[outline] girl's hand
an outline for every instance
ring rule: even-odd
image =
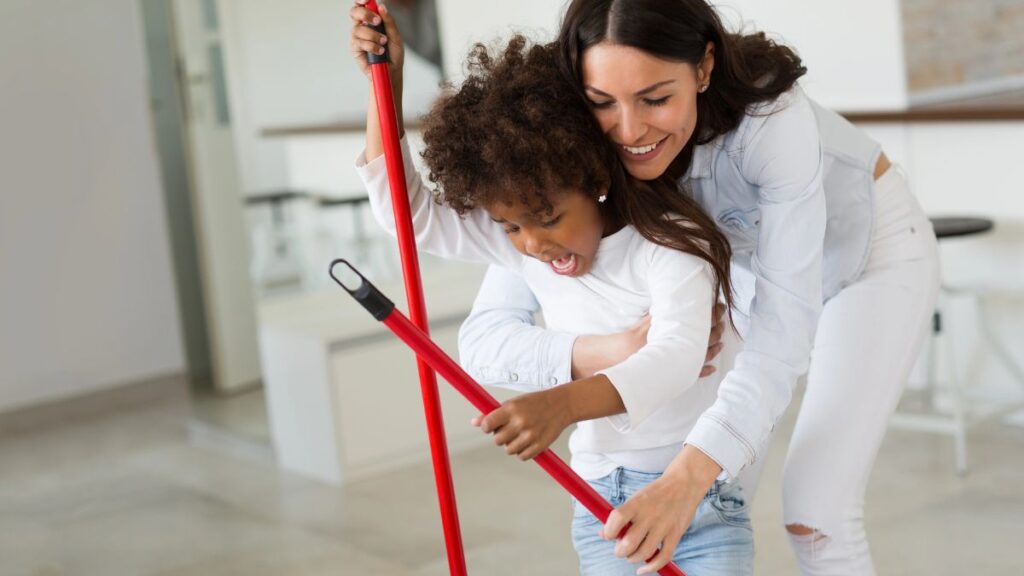
[[[710,334],[708,347],[704,365],[700,373],[700,377],[705,377],[715,372],[717,368],[709,363],[720,354],[724,346],[722,340],[726,324],[724,320],[726,309],[725,304],[719,302],[715,304],[712,313],[712,328]]]
[[[571,373],[573,380],[591,377],[597,372],[618,364],[627,359],[646,345],[651,319],[649,313],[633,326],[622,332],[608,335],[586,335],[578,337],[573,345]]]
[[[477,416],[471,422],[485,433],[494,433],[495,445],[504,446],[507,454],[516,456],[523,461],[532,459],[548,448],[572,422],[566,395],[560,387],[525,394],[504,402],[501,406],[485,416]]]
[[[350,11],[350,18],[353,23],[350,43],[353,56],[362,72],[368,76],[370,72],[370,66],[367,57],[367,51],[382,55],[386,46],[388,51],[390,62],[389,68],[393,79],[400,77],[404,61],[404,46],[396,24],[383,3],[378,4],[380,12],[379,16],[365,7],[367,0],[355,0],[355,4]],[[385,28],[385,34],[381,34],[369,27],[379,25],[383,21]]]
[[[717,463],[694,446],[686,445],[662,476],[636,493],[611,513],[600,534],[605,540],[614,540],[628,523],[632,523],[630,530],[617,541],[614,554],[633,563],[646,563],[638,570],[638,574],[655,573],[671,561],[675,549],[691,523],[699,505],[721,471]]]

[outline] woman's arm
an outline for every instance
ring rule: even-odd
[[[458,340],[460,363],[467,372],[481,383],[527,392],[542,390],[590,376],[623,361],[646,345],[651,316],[646,316],[623,332],[604,335],[578,335],[546,329],[535,325],[535,315],[540,312],[540,304],[520,275],[506,268],[493,266],[488,269],[469,316],[460,328]],[[717,343],[721,338],[721,322],[711,336]],[[713,371],[713,367],[705,366],[704,376]],[[721,349],[719,344],[708,352],[716,353]]]
[[[788,406],[799,376],[807,371],[822,302],[822,264],[826,214],[821,147],[816,119],[809,101],[798,88],[782,96],[774,105],[782,108],[768,115],[748,117],[741,125],[739,167],[744,178],[759,190],[760,228],[750,268],[756,280],[748,330],[732,370],[723,379],[716,403],[703,414],[686,441],[720,464],[730,480],[759,457],[775,425]]]
[[[797,88],[781,103],[785,108],[770,115],[747,119],[741,126],[741,171],[760,191],[761,228],[751,266],[756,280],[748,334],[731,370],[722,381],[716,403],[703,414],[687,438],[686,445],[662,477],[630,498],[610,516],[602,534],[611,540],[631,521],[634,527],[616,544],[616,555],[639,563],[651,558],[637,573],[654,573],[672,559],[671,555],[708,489],[724,470],[724,477],[733,481],[743,467],[754,462],[761,454],[776,423],[789,404],[797,378],[806,371],[822,302],[822,255],[826,217],[819,135],[813,109]]]

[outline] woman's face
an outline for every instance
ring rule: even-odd
[[[714,61],[713,46],[710,42],[698,67],[688,63],[664,60],[638,49],[605,41],[588,48],[581,59],[584,90],[602,130],[615,146],[628,172],[638,179],[651,180],[662,175],[691,138],[697,121],[697,97],[699,89],[709,80]]]

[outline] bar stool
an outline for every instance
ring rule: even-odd
[[[927,382],[925,388],[928,403],[926,413],[895,412],[890,426],[899,429],[928,432],[951,436],[954,440],[955,467],[958,474],[963,475],[967,473],[967,457],[966,434],[969,426],[978,423],[980,419],[968,419],[967,393],[956,375],[953,346],[943,319],[941,301],[933,316],[932,334],[929,342],[927,362]],[[988,348],[1016,379],[1024,385],[1024,370],[1017,365],[999,338],[995,336],[989,323],[984,300],[990,290],[983,288],[968,288],[952,287],[943,283],[939,297],[955,295],[972,297],[975,304],[980,333]],[[950,238],[972,236],[988,232],[994,228],[993,220],[984,218],[958,217],[930,218],[939,241]],[[944,341],[948,375],[945,382],[948,395],[947,410],[938,410],[935,404],[935,395],[940,383],[937,377],[938,346],[940,341]],[[1021,409],[1021,403],[986,414],[985,419],[989,419]]]

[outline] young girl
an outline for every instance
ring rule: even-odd
[[[715,401],[717,381],[699,379],[711,326],[711,312],[720,288],[730,300],[729,246],[711,220],[668,182],[641,183],[628,178],[591,117],[559,71],[554,46],[531,45],[518,36],[497,56],[478,46],[470,55],[469,76],[458,90],[441,97],[424,122],[425,157],[431,180],[440,187],[436,203],[411,163],[407,146],[403,146],[417,246],[442,256],[497,264],[519,273],[539,299],[549,329],[598,334],[620,332],[650,313],[647,344],[626,360],[591,377],[519,396],[483,419],[480,426],[511,454],[527,460],[548,447],[569,424],[578,424],[570,439],[572,468],[615,505],[658,477],[678,451],[698,416]],[[673,560],[693,574],[742,574],[752,572],[752,536],[746,511],[736,492],[715,484],[699,507],[688,537],[675,551]],[[614,555],[614,544],[599,537],[600,522],[577,503],[574,510],[573,537],[583,574],[634,574],[636,567]],[[356,162],[377,220],[393,232],[393,219],[375,109],[370,108],[367,153]]]

